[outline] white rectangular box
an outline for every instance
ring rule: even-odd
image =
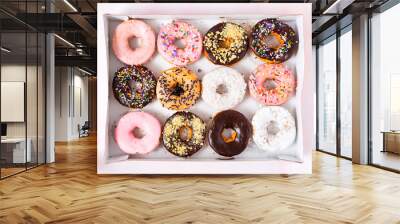
[[[275,4],[259,3],[237,4],[224,3],[218,4],[193,3],[177,4],[136,3],[98,4],[98,70],[97,74],[98,86],[98,174],[276,174],[311,173],[311,151],[315,147],[314,132],[314,93],[315,89],[314,78],[312,74],[311,38],[311,4]],[[202,150],[189,158],[181,158],[173,156],[161,146],[153,152],[144,156],[130,156],[123,153],[114,142],[113,135],[113,127],[120,117],[130,110],[118,104],[111,91],[111,81],[115,71],[124,65],[114,57],[110,44],[110,39],[116,25],[129,17],[145,20],[158,34],[160,26],[175,19],[187,21],[197,27],[202,34],[218,22],[231,21],[250,27],[260,20],[266,18],[277,18],[286,22],[296,30],[299,38],[299,44],[296,55],[284,63],[290,68],[294,70],[297,78],[296,96],[284,105],[296,118],[297,130],[297,141],[282,154],[278,155],[271,155],[257,148],[254,143],[250,143],[247,149],[232,160],[222,160],[207,144]],[[244,59],[232,66],[247,77],[261,62],[251,55],[250,50]],[[152,113],[163,123],[175,111],[170,111],[164,108],[155,100],[142,110]],[[247,95],[245,100],[238,106],[234,108],[250,119],[260,105]],[[153,58],[146,65],[157,77],[161,70],[173,67],[156,52]],[[195,71],[200,78],[206,73],[216,67],[203,56],[200,60],[188,66],[191,70]],[[208,123],[215,112],[201,101],[188,110],[198,115]]]

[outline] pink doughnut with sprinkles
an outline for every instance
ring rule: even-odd
[[[295,77],[292,71],[282,64],[262,64],[257,67],[256,71],[251,74],[249,78],[249,90],[251,95],[259,102],[265,105],[281,105],[287,102],[290,97],[294,94],[296,86],[296,82]]]
[[[158,52],[169,62],[177,66],[184,66],[192,63],[196,61],[200,58],[202,51],[202,38],[200,32],[192,25],[188,23],[180,21],[174,21],[162,27],[158,35],[157,42]],[[180,40],[184,47],[180,48],[176,45],[176,41]]]

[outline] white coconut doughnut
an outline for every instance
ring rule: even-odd
[[[256,144],[260,149],[265,150],[271,152],[275,152],[286,148],[292,144],[295,140],[296,136],[296,129],[295,120],[288,110],[282,107],[278,106],[269,106],[267,107],[263,107],[256,111],[256,112],[252,119],[253,131],[253,139]]]
[[[202,82],[203,89],[202,92],[202,97],[205,102],[211,106],[219,110],[224,110],[232,108],[238,104],[242,101],[245,95],[246,91],[246,83],[241,73],[232,68],[226,67],[220,67],[208,73],[203,77]]]

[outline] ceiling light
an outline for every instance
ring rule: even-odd
[[[56,34],[53,35],[58,38],[58,39],[62,41],[66,44],[73,48],[75,48],[75,45],[68,41],[62,37]]]
[[[322,14],[342,14],[344,9],[346,8],[354,2],[356,0],[337,0],[327,8]]]
[[[64,3],[68,5],[73,11],[78,12],[78,11],[68,0],[64,0]]]
[[[84,73],[90,76],[91,76],[93,75],[89,72],[85,70],[78,67],[78,71],[79,70]]]
[[[1,49],[0,47],[1,51],[3,51],[7,53],[10,53],[12,51],[4,47],[1,47]]]

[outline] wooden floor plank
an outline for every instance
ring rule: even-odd
[[[354,165],[351,162],[318,152],[313,153],[313,175],[235,175],[231,176],[183,175],[178,176],[114,175],[96,175],[96,140],[94,136],[77,141],[56,144],[56,163],[40,167],[0,181],[0,223],[175,223],[386,223],[400,223],[400,175],[368,166]]]

